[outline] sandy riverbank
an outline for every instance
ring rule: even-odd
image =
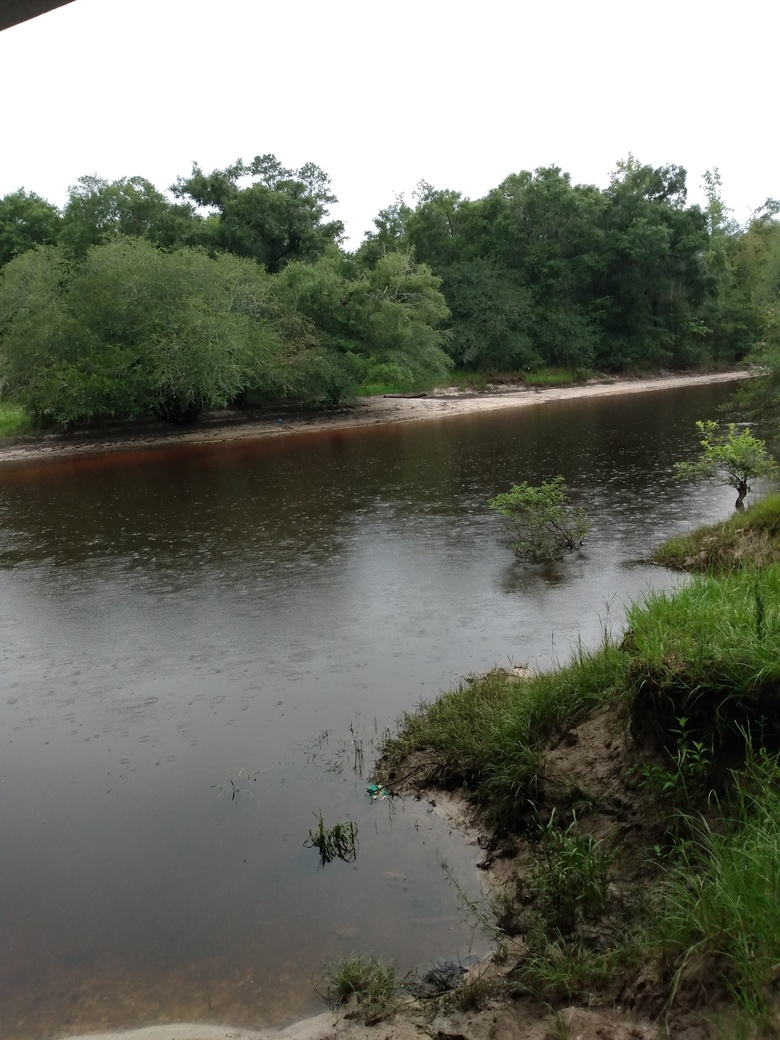
[[[170,427],[161,422],[91,431],[52,433],[0,442],[0,463],[117,451],[146,450],[159,446],[211,444],[229,441],[286,436],[326,430],[343,430],[414,421],[443,419],[474,413],[533,406],[555,401],[612,396],[665,390],[684,386],[731,381],[750,375],[744,371],[699,375],[669,375],[640,379],[616,379],[594,380],[574,386],[539,389],[511,386],[480,393],[449,388],[435,391],[421,397],[377,397],[360,399],[356,405],[325,412],[285,413],[278,415],[270,411],[259,413],[225,412],[211,413],[195,426],[183,429]]]

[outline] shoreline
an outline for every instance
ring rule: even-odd
[[[410,422],[429,421],[500,410],[530,407],[555,401],[597,398],[740,380],[751,377],[751,372],[739,371],[691,375],[668,375],[645,378],[596,379],[572,386],[539,388],[514,386],[483,392],[440,389],[418,397],[391,396],[363,398],[352,408],[343,407],[330,412],[289,412],[282,418],[270,411],[246,413],[231,411],[209,413],[198,425],[184,429],[157,422],[95,430],[45,434],[35,437],[9,438],[6,443],[0,442],[0,464],[125,451],[144,451],[163,446],[197,446],[328,431],[343,431]]]

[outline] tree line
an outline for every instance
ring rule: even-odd
[[[328,176],[313,163],[288,170],[271,154],[207,173],[196,165],[165,194],[141,176],[109,182],[93,176],[79,179],[62,210],[23,188],[0,199],[0,349],[2,394],[23,405],[38,422],[63,424],[158,415],[175,422],[191,421],[205,408],[280,399],[316,404],[334,404],[374,385],[409,391],[443,381],[453,367],[475,372],[528,372],[547,367],[618,372],[733,364],[758,349],[768,358],[778,353],[780,262],[780,205],[770,200],[743,227],[730,220],[717,171],[705,174],[706,206],[687,204],[686,170],[674,165],[655,169],[630,157],[618,165],[606,189],[576,184],[556,166],[512,175],[479,200],[421,183],[410,205],[401,197],[375,217],[374,228],[352,253],[343,248],[344,226],[329,215],[335,200]]]

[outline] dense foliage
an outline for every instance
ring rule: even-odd
[[[419,390],[445,378],[450,366],[486,373],[531,373],[553,365],[576,373],[732,364],[750,354],[769,371],[760,405],[777,403],[780,384],[780,227],[777,202],[768,201],[744,228],[730,221],[716,170],[705,175],[706,207],[687,205],[686,171],[676,165],[654,169],[629,156],[615,171],[606,189],[576,184],[557,167],[514,173],[477,201],[421,183],[411,206],[401,198],[377,215],[374,230],[352,255],[342,247],[343,226],[328,213],[335,201],[327,174],[311,162],[293,171],[271,154],[209,172],[196,164],[165,193],[138,175],[112,182],[91,175],[78,179],[62,211],[22,188],[0,200],[0,341],[4,396],[22,404],[37,421],[63,423],[158,413],[180,421],[211,405],[280,397],[315,403],[336,403],[369,386]]]
[[[382,364],[391,366],[399,379],[412,380],[446,373],[447,361],[432,325],[447,313],[431,273],[389,257],[368,275],[351,271],[339,256],[310,265],[295,262],[275,279],[253,261],[222,253],[212,258],[197,248],[163,251],[143,239],[120,237],[89,249],[82,261],[75,260],[60,246],[29,251],[8,265],[0,289],[0,309],[6,393],[39,421],[63,424],[155,414],[178,423],[194,420],[203,408],[223,406],[247,394],[333,402],[354,392],[366,374]]]
[[[512,175],[483,199],[472,200],[422,184],[412,208],[401,199],[378,216],[375,229],[358,252],[368,259],[383,250],[409,248],[442,277],[442,289],[452,313],[451,354],[457,364],[476,369],[518,369],[549,365],[620,371],[732,363],[776,335],[780,281],[780,231],[776,204],[770,200],[743,229],[729,219],[716,170],[705,174],[706,208],[687,204],[686,171],[676,165],[654,169],[631,158],[619,164],[606,189],[574,184],[557,166]]]

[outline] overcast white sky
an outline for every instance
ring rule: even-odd
[[[661,4],[626,0],[468,0],[209,0],[77,0],[65,7],[0,33],[0,70],[4,97],[0,122],[0,196],[24,186],[60,206],[78,176],[95,173],[110,180],[139,174],[165,189],[196,160],[207,170],[271,151],[290,168],[312,160],[330,174],[340,205],[334,208],[356,246],[379,210],[423,179],[473,198],[482,196],[510,173],[556,163],[576,181],[606,185],[617,160],[631,152],[644,163],[686,166],[690,201],[698,201],[701,175],[707,168],[720,168],[726,201],[742,221],[769,196],[780,197],[777,126],[779,5],[776,0],[678,0]]]

